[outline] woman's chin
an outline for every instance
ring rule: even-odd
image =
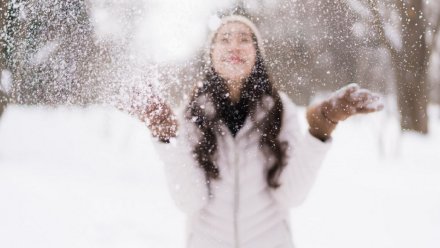
[[[237,81],[241,81],[249,76],[250,73],[244,73],[244,72],[240,70],[241,71],[232,71],[225,73],[224,72],[224,77],[226,80]]]
[[[228,81],[239,82],[245,79],[247,77],[240,75],[236,75],[238,76],[234,76],[224,77],[224,79]]]

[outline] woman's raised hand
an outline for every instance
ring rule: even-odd
[[[372,92],[366,89],[360,88],[358,84],[352,83],[342,88],[333,94],[328,100],[324,101],[321,105],[321,110],[325,118],[332,122],[336,123],[340,121],[344,120],[353,115],[360,113],[369,113],[378,111],[382,110],[384,106],[379,95]]]
[[[368,90],[360,88],[359,85],[352,83],[342,88],[334,93],[326,100],[317,105],[308,108],[307,113],[307,118],[310,128],[309,130],[312,135],[322,140],[328,139],[339,121],[342,121],[353,115],[361,113],[368,113],[380,111],[384,106],[381,100],[380,96]]]
[[[127,94],[129,95],[128,105],[122,104],[120,109],[124,111],[128,111],[131,115],[135,116],[147,125],[150,130],[153,137],[155,137],[164,142],[168,142],[170,138],[175,137],[177,132],[178,126],[176,118],[168,104],[155,92],[152,85],[146,84],[148,85],[135,86],[128,88]]]
[[[169,139],[176,136],[177,132],[178,126],[176,118],[171,109],[162,99],[155,95],[149,98],[145,109],[144,114],[140,119],[145,122],[150,130],[153,137],[157,137],[161,141],[165,142],[169,142]]]

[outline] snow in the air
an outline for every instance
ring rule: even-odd
[[[166,182],[162,163],[155,152],[148,128],[134,117],[115,109],[144,106],[154,91],[172,105],[178,105],[176,98],[188,99],[188,89],[197,82],[200,58],[210,31],[219,25],[218,11],[241,5],[253,16],[259,25],[268,54],[267,63],[275,82],[304,105],[311,99],[354,80],[372,92],[380,92],[387,97],[381,101],[371,99],[367,108],[384,110],[367,116],[356,116],[340,123],[333,135],[333,145],[322,167],[317,181],[306,202],[291,212],[292,235],[297,248],[440,248],[440,109],[438,105],[440,75],[439,34],[433,31],[438,26],[439,4],[435,1],[425,1],[426,43],[430,50],[426,78],[432,100],[429,110],[429,133],[425,135],[401,131],[397,103],[399,83],[391,55],[393,48],[397,53],[405,47],[403,28],[405,18],[399,15],[396,5],[389,1],[311,1],[251,0],[247,1],[165,0],[24,1],[10,0],[6,26],[0,35],[10,60],[1,69],[0,90],[11,95],[10,104],[0,119],[0,248],[185,248],[185,217],[175,206],[168,192],[168,187],[179,187]],[[377,27],[373,10],[377,10],[382,24]],[[301,117],[301,128],[306,132],[306,119]],[[355,93],[360,97],[370,91],[360,90]],[[418,51],[416,44],[408,54]],[[59,107],[41,107],[39,103]]]

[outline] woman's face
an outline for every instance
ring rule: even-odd
[[[256,50],[251,29],[245,24],[238,22],[229,22],[220,27],[214,39],[211,51],[211,58],[214,69],[222,78],[236,82],[241,81],[249,76],[255,63],[256,57]]]

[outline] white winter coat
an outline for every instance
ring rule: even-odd
[[[293,248],[289,224],[289,209],[302,203],[306,197],[315,180],[319,167],[330,144],[316,139],[307,132],[304,136],[300,131],[297,116],[296,107],[285,94],[280,93],[283,105],[282,127],[279,136],[281,141],[288,141],[287,159],[288,163],[280,177],[280,187],[276,189],[268,187],[266,179],[266,167],[267,159],[259,147],[260,134],[252,129],[253,124],[250,118],[246,119],[245,123],[234,138],[226,126],[223,127],[224,135],[218,135],[217,162],[220,168],[220,179],[214,180],[211,185],[212,191],[212,197],[208,197],[208,190],[203,170],[199,167],[193,156],[192,151],[194,144],[198,139],[197,131],[193,123],[181,119],[179,123],[179,136],[169,144],[156,144],[158,151],[165,165],[167,178],[172,196],[179,208],[187,214],[188,230],[187,248]]]

